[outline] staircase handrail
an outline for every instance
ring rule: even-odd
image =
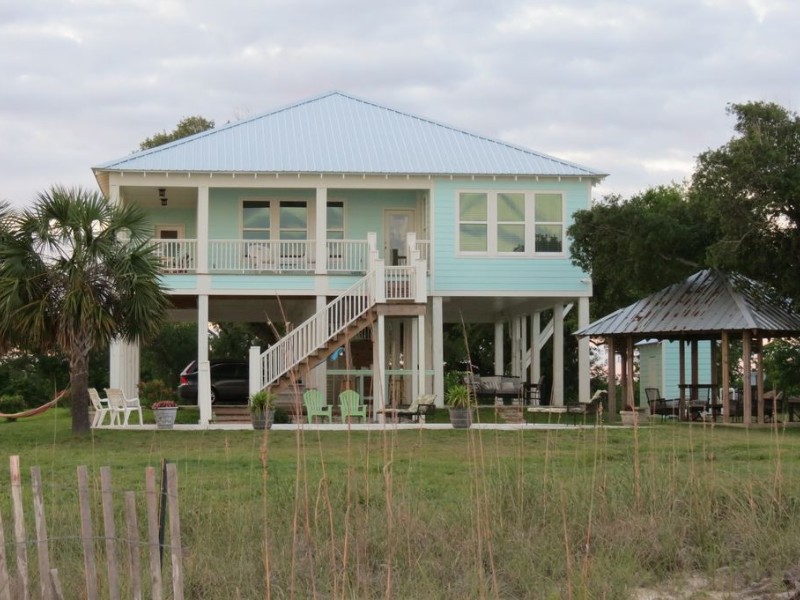
[[[366,313],[375,303],[375,271],[370,272],[274,344],[261,354],[261,371],[263,378],[260,389],[266,388],[292,369],[355,321]]]

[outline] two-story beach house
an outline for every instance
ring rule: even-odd
[[[286,387],[291,378],[324,390],[335,374],[354,378],[373,410],[429,392],[443,400],[443,330],[445,323],[478,322],[495,324],[495,370],[538,382],[542,368],[539,349],[552,336],[554,363],[545,370],[552,383],[552,403],[563,404],[563,316],[574,305],[582,328],[587,325],[592,287],[588,275],[570,263],[566,234],[573,212],[590,207],[591,189],[605,175],[580,165],[334,92],[99,165],[93,169],[101,189],[113,202],[138,204],[150,213],[163,262],[164,281],[173,300],[172,319],[197,322],[200,423],[211,420],[208,323],[233,321],[274,323],[282,338],[269,348],[252,350],[250,356],[250,389]],[[111,350],[111,384],[134,393],[138,378],[138,347],[116,343]],[[589,341],[580,341],[580,396],[589,398]],[[503,356],[503,338],[511,335],[512,356]],[[343,363],[341,348],[355,348]],[[549,324],[539,317],[544,310],[553,315]]]

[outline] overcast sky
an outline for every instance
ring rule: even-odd
[[[55,182],[97,188],[90,167],[128,154],[156,132],[170,130],[185,116],[200,115],[222,124],[334,90],[573,161],[611,175],[595,190],[596,198],[611,192],[629,196],[647,187],[688,179],[698,153],[724,144],[732,135],[733,120],[725,111],[727,103],[754,100],[774,101],[795,112],[800,104],[800,3],[796,0],[565,0],[548,2],[496,0],[406,0],[399,2],[352,0],[11,0],[0,3],[0,197],[21,206]]]

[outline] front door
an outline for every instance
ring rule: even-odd
[[[385,211],[384,246],[384,259],[388,265],[396,266],[406,264],[408,259],[407,255],[407,233],[415,231],[415,214],[414,210],[408,209],[391,209]]]

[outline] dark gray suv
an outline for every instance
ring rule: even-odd
[[[249,366],[246,361],[231,359],[210,359],[211,403],[216,402],[234,404],[247,404],[249,391]],[[197,402],[197,361],[193,361],[180,373],[180,383],[178,387],[178,392],[181,399],[190,402]]]

